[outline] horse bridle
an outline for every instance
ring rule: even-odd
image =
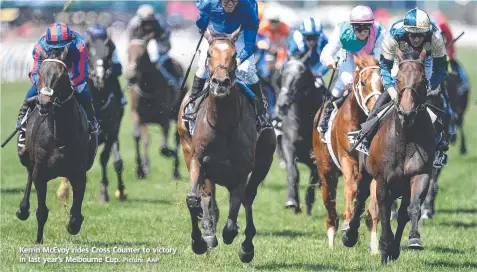
[[[425,68],[425,64],[422,61],[418,60],[408,59],[410,60],[403,60],[399,62],[398,67],[400,70],[401,65],[407,62],[411,62],[420,64],[421,66]],[[410,114],[414,116],[420,111],[425,109],[425,107],[426,107],[424,103],[419,103],[419,104],[415,109],[411,110]],[[399,90],[398,94],[400,95],[405,89],[409,89],[418,97],[419,97],[418,90],[417,92],[416,88],[409,86],[407,86],[400,89]],[[394,103],[397,110],[398,114],[403,115],[405,115],[404,114],[403,110],[402,110],[398,100],[394,102]],[[426,86],[427,85],[427,81],[425,81]]]
[[[67,98],[61,102],[59,97],[55,97],[53,101],[52,102],[53,106],[60,107],[72,98],[74,94],[74,90],[72,86],[71,89],[71,93],[67,97]],[[39,91],[40,94],[43,94],[50,97],[53,96],[54,92],[54,87],[58,84],[57,80],[52,87],[42,87]],[[43,63],[48,62],[54,62],[62,64],[66,70],[62,74],[62,76],[66,75],[67,77],[67,68],[66,64],[62,61],[57,59],[44,59],[40,68],[41,71]]]
[[[212,80],[212,79],[215,74],[219,69],[224,70],[225,70],[226,76],[231,79],[231,85],[232,87],[235,82],[236,78],[236,74],[235,73],[231,73],[224,64],[221,64],[217,66],[211,71],[209,71],[208,79],[207,80],[209,85],[213,85]],[[211,46],[215,41],[220,40],[226,40],[231,41],[225,36],[223,37],[215,37],[211,42],[210,44]],[[207,64],[210,57],[209,53],[207,51],[207,58],[206,62]],[[231,42],[232,46],[234,49],[236,48],[233,42]],[[235,58],[233,58],[234,60],[235,62]],[[210,45],[209,47],[210,50]],[[236,62],[235,65],[236,67]]]
[[[358,80],[353,91],[357,102],[359,106],[367,116],[369,115],[369,111],[367,107],[366,106],[369,100],[370,99],[375,96],[378,97],[382,94],[378,91],[373,91],[365,97],[363,97],[363,87],[365,86],[362,82],[362,73],[368,70],[372,70],[381,68],[378,66],[368,66],[361,70],[360,69]]]

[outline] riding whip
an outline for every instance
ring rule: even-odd
[[[188,76],[190,72],[192,64],[199,48],[203,38],[206,30],[201,34],[201,36],[197,45],[196,49],[189,66],[183,79],[180,90],[182,90],[183,89],[186,82],[188,78]]]
[[[22,124],[28,121],[28,119],[34,114],[32,114],[37,108],[35,107],[33,111],[29,114],[24,122],[12,132],[6,140],[1,144],[1,148],[4,148],[9,141],[15,136],[18,131],[20,131]]]
[[[446,49],[450,47],[460,38],[462,37],[460,36],[463,36],[465,32],[463,31],[460,35],[451,41],[446,47]]]

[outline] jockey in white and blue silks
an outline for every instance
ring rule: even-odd
[[[428,96],[431,100],[434,96],[439,96],[440,91],[439,86],[446,76],[446,49],[443,38],[439,30],[435,25],[431,23],[429,16],[422,10],[416,8],[407,12],[405,18],[394,23],[391,28],[382,45],[382,49],[380,61],[380,71],[383,83],[384,91],[378,99],[368,117],[368,121],[374,119],[377,115],[378,109],[391,100],[395,100],[397,96],[395,79],[391,76],[391,72],[396,56],[396,52],[398,48],[403,51],[410,49],[420,52],[424,48],[427,52],[425,67],[426,78],[428,79]],[[434,162],[434,166],[439,168],[446,164],[447,156],[445,152],[448,148],[448,143],[444,137],[443,128],[440,122],[433,122],[437,135],[441,137],[437,147],[436,157]],[[377,130],[378,126],[373,126],[377,128],[368,133],[362,144],[362,149],[366,152],[369,148],[369,144]]]
[[[323,85],[322,77],[328,72],[328,68],[320,62],[320,55],[325,47],[328,43],[328,39],[322,31],[322,23],[318,19],[312,18],[308,18],[301,22],[299,29],[290,34],[287,45],[288,53],[288,58],[302,58],[311,48],[311,54],[306,62],[316,79],[315,85],[319,88]]]
[[[331,92],[331,96],[324,111],[324,116],[319,125],[319,130],[322,134],[326,132],[328,128],[328,122],[334,107],[338,107],[335,102],[343,96],[343,93],[351,87],[353,80],[353,73],[355,65],[353,56],[371,55],[378,59],[381,53],[381,44],[384,38],[386,31],[384,27],[375,21],[373,12],[368,6],[356,6],[351,11],[349,21],[342,22],[337,25],[329,39],[329,43],[325,47],[322,52],[319,60],[330,69],[339,69],[337,80]],[[341,48],[346,53],[336,64],[335,57]]]
[[[259,22],[256,0],[197,0],[197,5],[199,13],[196,24],[200,32],[209,31],[208,28],[212,29],[218,34],[231,34],[240,27],[241,29],[239,36],[235,44],[237,52],[237,77],[249,85],[254,95],[253,101],[255,110],[257,117],[257,129],[259,132],[265,129],[271,129],[271,125],[267,111],[262,98],[262,92],[256,70],[254,56],[255,46]],[[198,62],[198,69],[195,75],[190,97],[192,102],[202,90],[208,77],[207,64],[207,59],[208,43],[206,42],[201,45],[200,55]],[[190,119],[194,118],[191,113],[195,112],[195,103],[193,102],[186,107],[185,118]]]

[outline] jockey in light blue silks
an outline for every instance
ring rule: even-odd
[[[231,34],[241,26],[241,31],[235,44],[237,52],[237,77],[245,82],[251,89],[255,96],[253,102],[257,118],[257,129],[259,133],[263,130],[272,128],[269,117],[262,98],[262,92],[256,71],[254,55],[257,33],[259,25],[257,6],[256,0],[197,0],[197,6],[200,11],[196,23],[201,33],[211,28],[218,34]],[[202,91],[208,76],[207,65],[207,59],[208,43],[202,43],[198,63],[198,69],[195,75],[189,100],[193,101],[185,110],[184,118],[192,120],[196,105],[194,100],[198,94]]]
[[[373,119],[377,116],[378,109],[391,100],[395,100],[397,96],[395,81],[391,75],[391,70],[393,66],[397,49],[404,50],[409,48],[420,52],[424,48],[427,52],[425,67],[426,78],[429,82],[428,98],[432,100],[436,96],[440,96],[440,90],[439,86],[446,77],[446,49],[443,38],[438,28],[432,24],[428,15],[422,10],[416,8],[407,12],[404,19],[396,22],[392,26],[382,45],[382,51],[380,61],[380,71],[384,87],[384,91],[378,99],[368,117],[367,122]],[[434,167],[439,168],[446,164],[448,145],[441,121],[436,121],[434,127],[437,135],[440,140],[437,145],[437,150],[434,163]],[[366,153],[369,149],[369,145],[379,126],[373,126],[377,128],[369,132],[362,143],[361,149]]]
[[[328,130],[328,122],[334,107],[339,107],[337,101],[343,96],[344,92],[350,88],[353,82],[353,73],[355,65],[353,56],[370,55],[378,59],[381,53],[381,44],[384,38],[386,31],[384,27],[375,21],[373,12],[368,6],[356,6],[351,11],[349,21],[342,22],[337,25],[329,39],[329,43],[325,47],[322,52],[320,59],[322,63],[331,69],[339,68],[337,80],[331,92],[331,96],[324,110],[324,116],[319,125],[319,131],[323,134]],[[343,56],[337,64],[335,60],[335,57],[341,48],[345,52],[345,56]]]
[[[320,62],[320,55],[325,47],[328,43],[328,39],[322,31],[322,23],[318,19],[312,18],[307,18],[301,22],[299,29],[290,34],[287,45],[288,51],[288,58],[301,58],[311,49],[311,54],[306,63],[307,63],[309,67],[316,79],[315,84],[317,88],[321,87],[323,83],[322,77],[328,72],[328,68]]]
[[[29,74],[32,84],[26,95],[26,99],[30,98],[38,94],[39,72],[43,59],[41,51],[48,53],[55,52],[61,53],[65,47],[68,47],[68,54],[64,62],[68,69],[72,86],[74,90],[74,97],[84,109],[90,124],[90,132],[95,134],[98,130],[98,123],[95,117],[90,91],[87,86],[88,66],[88,49],[85,42],[80,34],[71,30],[68,26],[63,23],[56,22],[49,26],[45,34],[34,46],[33,53],[33,66]],[[23,149],[25,145],[25,124],[26,114],[30,106],[25,100],[20,109],[17,122],[17,128],[22,127],[19,137],[18,146]]]
[[[118,77],[122,75],[122,66],[119,60],[117,49],[113,41],[108,37],[107,29],[103,26],[98,24],[94,24],[88,28],[85,35],[85,39],[89,49],[91,47],[90,42],[97,40],[104,41],[109,53],[107,59],[110,63],[108,71],[105,72],[105,79],[111,79],[110,87],[108,91],[113,93],[120,101],[122,106],[128,103],[121,89]],[[89,51],[91,52],[91,48]]]

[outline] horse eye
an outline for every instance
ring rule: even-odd
[[[365,82],[361,81],[360,82],[361,86],[365,86],[366,85]]]

